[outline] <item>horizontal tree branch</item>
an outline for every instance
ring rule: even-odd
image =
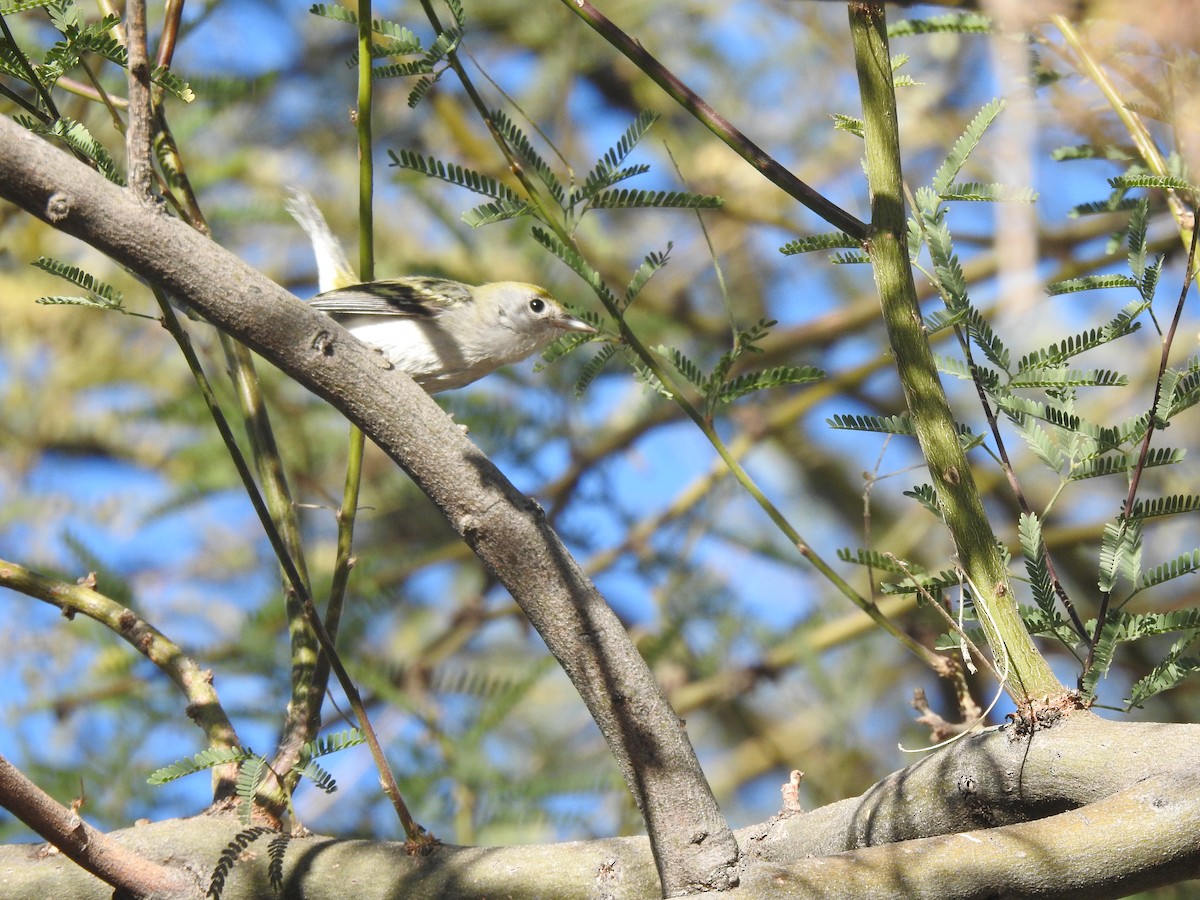
[[[903,897],[907,900],[984,900],[995,897],[1058,900],[1104,900],[1200,875],[1195,836],[1200,828],[1200,782],[1191,774],[1154,775],[1089,806],[1031,822],[885,845],[835,856],[816,858],[742,877],[750,895],[855,900],[867,897]]]
[[[744,855],[739,873],[744,896],[850,898],[899,896],[945,900],[994,897],[1105,898],[1200,876],[1200,781],[1194,777],[1194,761],[1200,753],[1200,726],[1114,722],[1078,713],[1026,736],[1007,728],[973,734],[886,778],[860,796],[804,813],[783,815],[736,833]],[[644,898],[657,890],[654,864],[646,838],[624,838],[517,847],[442,847],[429,857],[413,858],[401,844],[312,837],[288,843],[283,874],[290,893],[313,900],[345,896],[345,872],[356,872],[356,900],[403,896],[408,900],[446,897]],[[113,834],[139,853],[169,855],[200,871],[209,871],[239,826],[233,819],[206,817],[158,823]],[[34,859],[25,847],[0,847],[0,895],[9,900],[42,900],[47,896],[107,899],[106,889],[83,873]],[[234,868],[222,897],[227,900],[261,896],[270,858],[252,846]]]

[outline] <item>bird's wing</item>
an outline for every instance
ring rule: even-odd
[[[465,302],[470,300],[469,288],[465,285],[434,278],[413,277],[409,278],[355,285],[319,294],[310,301],[310,305],[330,315],[406,316],[428,318],[436,317],[447,309],[447,297],[453,302]]]

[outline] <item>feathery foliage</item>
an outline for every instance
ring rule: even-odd
[[[1004,101],[1000,99],[993,99],[983,106],[964,132],[957,140],[933,176],[933,190],[940,196],[944,195],[950,188],[965,162],[978,145],[984,133],[1004,108]]]
[[[914,499],[928,511],[940,520],[942,519],[942,510],[940,506],[935,488],[928,484],[915,485],[911,490],[904,491],[903,495]]]
[[[973,12],[952,13],[920,19],[904,19],[889,24],[887,30],[889,38],[893,38],[942,33],[963,34],[982,34],[991,33],[992,23],[989,17]]]
[[[255,755],[241,762],[236,781],[236,795],[239,799],[238,810],[239,818],[243,825],[248,826],[252,817],[254,804],[260,787],[271,769],[265,757]]]
[[[1124,453],[1113,455],[1104,455],[1083,460],[1073,467],[1069,476],[1070,480],[1080,480],[1117,474],[1125,474],[1132,470],[1137,461],[1133,454]],[[1186,450],[1165,447],[1158,447],[1150,450],[1143,464],[1145,468],[1177,464],[1185,458]]]
[[[148,784],[161,785],[185,776],[208,770],[221,765],[234,762],[241,762],[255,757],[253,751],[247,748],[208,748],[192,757],[181,760],[171,765],[156,770],[148,777]]]
[[[643,109],[614,145],[605,151],[586,176],[582,185],[572,190],[569,205],[573,206],[578,202],[592,199],[600,191],[629,178],[649,171],[649,165],[623,166],[624,162],[650,127],[658,120],[658,113]]]
[[[779,251],[785,255],[794,255],[823,250],[840,249],[859,249],[861,243],[843,232],[829,232],[796,239],[782,246]]]
[[[1164,563],[1144,573],[1138,586],[1139,590],[1169,581],[1182,576],[1200,571],[1200,548],[1189,553],[1185,553],[1170,562]]]
[[[40,298],[39,303],[49,305],[76,305],[115,311],[130,314],[125,307],[123,294],[113,286],[97,278],[78,267],[44,256],[32,262],[33,266],[65,280],[87,292],[87,296],[79,297],[52,296]]]
[[[837,557],[844,562],[867,567],[896,574],[908,574],[921,575],[925,574],[925,569],[917,563],[900,561],[889,555],[872,550],[841,548],[837,552]]]
[[[829,427],[839,430],[866,431],[884,434],[914,436],[916,432],[911,418],[907,415],[884,416],[864,415],[848,415],[838,414],[826,420]],[[974,443],[976,437],[967,425],[960,423],[955,425],[960,437],[965,443]]]
[[[1184,632],[1184,638],[1176,643],[1152,672],[1133,686],[1128,703],[1131,707],[1142,703],[1152,695],[1177,686],[1182,679],[1196,670],[1191,661],[1180,658],[1200,628],[1200,609],[1193,608],[1162,613],[1131,613],[1120,611],[1111,614],[1102,630],[1101,638],[1096,647],[1093,664],[1081,677],[1081,687],[1086,697],[1093,696],[1099,681],[1108,673],[1117,645],[1176,632]]]
[[[963,182],[949,185],[939,192],[941,199],[948,201],[987,202],[1017,202],[1032,203],[1036,201],[1038,195],[1033,189],[1022,187],[1011,188],[1001,184],[973,182]]]
[[[35,9],[46,9],[53,25],[63,37],[49,49],[36,67],[28,66],[17,48],[0,40],[0,71],[44,91],[50,89],[63,77],[80,65],[86,55],[98,56],[124,70],[129,65],[125,46],[114,36],[121,20],[117,15],[105,15],[93,22],[84,22],[82,15],[72,0],[52,0],[52,2],[24,2],[5,5],[0,14],[10,15]],[[175,73],[157,65],[150,72],[150,81],[187,104],[196,98],[185,81]]]
[[[1178,687],[1185,679],[1200,671],[1200,655],[1184,655],[1193,649],[1200,634],[1200,628],[1186,629],[1183,636],[1173,643],[1163,658],[1147,675],[1140,679],[1131,687],[1129,696],[1126,701],[1129,708],[1140,708],[1144,702],[1159,693]]]
[[[372,19],[371,30],[385,39],[371,50],[372,60],[392,57],[415,56],[419,58],[373,67],[371,72],[375,78],[384,79],[418,76],[407,98],[408,108],[415,108],[442,76],[449,66],[448,58],[457,48],[465,33],[465,25],[461,5],[450,4],[456,23],[439,32],[427,50],[411,30],[397,23],[380,19]],[[357,27],[359,18],[355,12],[347,8],[315,3],[310,9],[311,14],[341,23]],[[357,52],[346,61],[350,66],[357,65]]]
[[[720,197],[691,194],[687,192],[667,191],[649,191],[625,189],[603,191],[592,197],[592,207],[598,209],[656,208],[679,209],[718,209],[724,204]]]
[[[1103,326],[1090,329],[1029,353],[1020,359],[1017,365],[1018,373],[1030,369],[1059,367],[1076,356],[1138,331],[1142,325],[1136,318],[1149,307],[1144,301],[1137,301],[1130,304],[1119,314]]]
[[[151,785],[161,785],[185,776],[230,763],[238,764],[236,794],[240,801],[238,809],[241,822],[248,825],[252,817],[253,807],[259,788],[271,770],[266,758],[247,748],[209,748],[194,756],[154,771],[147,779]],[[330,774],[313,760],[365,742],[365,738],[358,729],[348,729],[306,743],[290,773],[296,776],[309,778],[319,788],[327,793],[337,791],[336,783]]]
[[[1019,519],[1018,534],[1031,589],[1035,602],[1047,620],[1054,621],[1058,618],[1056,598],[1050,578],[1041,528],[1041,523],[1035,514],[1022,513]]]
[[[251,826],[245,828],[236,835],[221,853],[210,877],[206,896],[212,900],[220,900],[227,880],[230,873],[248,847],[261,837],[278,833],[264,826]]]
[[[1180,494],[1150,499],[1136,502],[1130,514],[1130,519],[1143,519],[1192,512],[1200,510],[1200,495],[1184,495]]]
[[[573,232],[580,219],[590,210],[617,209],[717,209],[723,204],[722,198],[683,191],[651,191],[625,188],[613,190],[612,185],[649,171],[647,164],[622,165],[657,117],[654,113],[642,112],[614,144],[602,154],[581,185],[567,188],[525,132],[503,110],[494,110],[489,116],[497,132],[524,169],[533,173],[549,195],[568,233]],[[494,199],[464,213],[461,219],[473,228],[530,214],[549,226],[551,211],[520,197],[510,188],[481,173],[409,150],[389,151],[393,165],[448,182]]]
[[[517,203],[522,202],[511,189],[487,175],[455,164],[447,164],[433,157],[430,157],[402,148],[399,152],[389,151],[393,166],[416,172],[427,177],[435,178],[467,189],[473,192],[501,200]]]
[[[90,132],[84,124],[65,117],[57,119],[48,125],[24,115],[18,115],[13,118],[20,124],[32,132],[50,138],[68,148],[78,157],[91,163],[112,183],[125,186],[124,176],[117,170],[116,165],[108,151]]]

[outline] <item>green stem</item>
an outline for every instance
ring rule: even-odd
[[[922,319],[907,249],[897,114],[883,4],[878,2],[851,2],[848,8],[864,115],[867,172],[871,194],[871,236],[867,242],[890,343],[909,411],[958,554],[958,563],[975,600],[978,615],[1001,672],[1007,672],[1006,690],[1020,705],[1032,698],[1066,693],[1023,626],[1009,583],[1007,569],[957,434],[957,427],[937,372]]]
[[[358,25],[358,94],[355,121],[359,155],[359,281],[366,283],[374,280],[373,230],[373,169],[372,102],[373,97],[371,7],[369,0],[365,0],[361,4]],[[364,438],[360,429],[351,424],[348,436],[347,467],[342,500],[336,515],[338,528],[336,557],[324,622],[332,639],[336,641],[353,561],[353,535],[360,493]],[[329,672],[327,660],[322,659],[318,667],[318,681],[324,688]]]
[[[373,97],[371,7],[369,0],[360,3],[358,27],[358,98],[355,122],[359,153],[359,282],[374,281],[373,234],[373,178],[372,101]],[[347,465],[342,500],[336,515],[338,529],[336,556],[324,621],[331,640],[335,643],[345,602],[345,596],[353,563],[353,538],[360,493],[362,465],[365,440],[360,429],[351,423],[348,436]],[[317,666],[316,681],[323,693],[328,682],[330,660],[323,655]]]
[[[355,121],[359,155],[359,249],[360,253],[359,274],[364,283],[374,281],[373,230],[373,156],[372,135],[373,59],[371,52],[373,41],[371,26],[371,0],[359,0],[358,37],[358,95]]]

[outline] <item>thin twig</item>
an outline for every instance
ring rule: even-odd
[[[84,822],[76,812],[61,805],[0,755],[0,804],[81,867],[113,887],[123,896],[201,896],[198,885],[182,870],[159,865]]]
[[[905,561],[888,552],[884,556],[894,562],[917,591],[938,614],[944,618],[952,632],[957,633],[969,652],[982,663],[999,683],[1003,684],[1004,680],[988,658],[969,637],[966,632],[954,618],[915,576]],[[931,664],[931,668],[941,676],[946,674],[947,659],[930,651],[937,660],[937,664]]]
[[[872,514],[870,502],[873,488],[878,481],[883,458],[890,443],[892,435],[886,435],[883,442],[871,473],[864,473],[864,488],[862,496],[863,508],[863,532],[865,548],[869,553],[873,548],[872,521]],[[868,583],[871,603],[877,603],[875,572],[874,566],[868,563],[867,570]]]
[[[145,0],[126,0],[126,25],[128,68],[128,122],[126,128],[127,176],[129,189],[140,203],[153,206],[152,186],[154,178],[151,151],[152,100],[150,90],[150,72],[147,53]]]
[[[8,26],[4,17],[0,15],[0,30],[3,34],[6,44],[13,48],[19,65],[26,80],[34,89],[42,100],[46,110],[40,110],[21,99],[14,93],[11,97],[43,120],[43,124],[50,125],[61,118],[61,114],[57,108],[49,91],[37,74],[24,53],[20,51],[13,35]],[[78,152],[74,152],[77,158],[84,159]]]
[[[167,0],[164,11],[163,22],[163,28],[160,38],[158,52],[156,56],[156,64],[165,69],[170,67],[177,44],[178,36],[184,5],[184,0]]]
[[[50,124],[51,120],[46,116],[45,112],[25,98],[10,89],[5,85],[0,82],[0,96],[6,97],[33,115],[42,120],[44,124]]]
[[[582,19],[616,49],[622,53],[714,134],[769,180],[806,207],[834,226],[857,240],[865,240],[869,231],[867,225],[805,183],[759,147],[663,65],[638,42],[623,31],[586,0],[562,0],[563,4]]]
[[[94,99],[103,104],[108,111],[115,129],[126,137],[128,154],[128,132],[124,121],[119,111],[121,108],[129,109],[129,100],[122,98],[113,98],[103,86],[86,59],[81,57],[80,65],[92,86],[89,98],[94,94]],[[58,86],[62,86],[63,79],[59,79]]]
[[[1132,514],[1141,477],[1149,455],[1151,441],[1157,425],[1157,413],[1161,397],[1162,379],[1167,369],[1170,353],[1190,287],[1196,275],[1195,265],[1200,228],[1193,227],[1183,281],[1173,318],[1166,334],[1163,339],[1157,376],[1148,415],[1146,432],[1143,438],[1137,463],[1132,471],[1129,488],[1123,506],[1120,521],[1122,534]],[[1091,668],[1105,623],[1112,596],[1111,589],[1102,595],[1094,631],[1090,641],[1084,668],[1085,673]]]

